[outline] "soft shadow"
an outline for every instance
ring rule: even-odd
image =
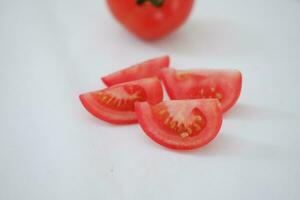
[[[112,128],[117,127],[117,126],[101,120],[97,118],[91,114],[87,111],[86,112],[85,108],[80,108],[82,109],[77,111],[78,113],[78,117],[80,117],[80,121],[84,124],[89,124],[87,125],[92,127],[94,126],[98,126]]]
[[[166,151],[172,154],[180,155],[185,156],[190,156],[202,158],[209,157],[220,157],[237,158],[241,158],[245,160],[255,160],[259,159],[264,160],[268,160],[276,158],[282,158],[287,153],[280,146],[269,143],[264,143],[261,141],[256,141],[253,139],[242,138],[240,132],[239,134],[235,133],[228,133],[220,132],[214,140],[205,146],[198,149],[192,150],[184,151],[169,149],[158,144],[152,141],[148,138],[144,138],[144,142],[152,148],[156,148],[161,151]]]
[[[98,126],[111,128],[116,127],[115,125],[105,122],[91,115],[90,113],[86,112],[87,113],[82,113],[83,117],[81,117],[81,119],[85,124],[89,124],[89,126]]]
[[[236,138],[231,135],[224,135],[223,133],[219,133],[219,135],[215,139],[205,146],[198,149],[192,150],[183,151],[179,150],[179,151],[161,147],[162,148],[172,153],[184,155],[193,155],[206,157],[209,156],[214,156],[226,154],[231,154],[234,152],[238,152],[241,147],[242,147],[236,139]]]
[[[245,119],[249,120],[251,119],[270,120],[275,119],[273,120],[283,119],[287,119],[287,120],[296,118],[297,117],[295,113],[290,112],[277,109],[269,108],[265,106],[253,105],[241,103],[239,103],[236,105],[230,110],[224,114],[224,118],[231,119]]]
[[[231,53],[236,50],[240,51],[244,51],[248,48],[242,48],[240,41],[241,37],[249,38],[250,32],[245,30],[241,30],[238,26],[222,19],[208,18],[202,18],[202,20],[191,20],[186,23],[183,27],[169,36],[161,40],[150,43],[152,45],[157,48],[160,48],[171,53],[185,54],[190,55],[206,55],[210,56],[223,55],[227,55]]]
[[[180,152],[176,152],[176,153],[194,156],[201,157],[216,157],[214,156],[223,157],[236,157],[243,158],[247,160],[256,159],[268,159],[280,156],[281,152],[280,148],[274,145],[263,143],[255,142],[252,140],[248,140],[239,137],[233,134],[220,133],[218,137],[214,139],[211,143],[200,149],[194,151]]]
[[[225,155],[229,155],[236,154],[241,151],[242,146],[241,142],[239,139],[232,135],[230,135],[223,133],[219,133],[219,135],[209,144],[205,146],[197,152],[193,152],[193,154],[201,156],[208,156]]]

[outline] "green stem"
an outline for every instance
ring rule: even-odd
[[[159,7],[163,5],[164,1],[165,0],[136,0],[136,3],[140,5],[141,5],[148,1],[149,2],[151,2],[154,6]]]

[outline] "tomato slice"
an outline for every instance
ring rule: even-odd
[[[135,102],[146,101],[150,104],[156,104],[162,101],[163,97],[163,93],[161,83],[157,77],[153,77],[134,81],[128,82],[116,85],[102,90],[85,93],[80,95],[80,99],[83,105],[91,114],[100,119],[110,123],[117,124],[127,124],[136,123],[137,119],[136,114],[134,110],[134,106]]]
[[[169,68],[170,69],[162,69],[160,76],[166,88],[168,94],[171,99],[188,99],[211,98],[216,98],[220,101],[223,112],[225,112],[233,106],[237,101],[240,95],[242,84],[242,77],[241,73],[237,70],[217,70],[213,69],[191,70],[183,71],[185,70],[177,70]]]
[[[215,138],[219,131],[222,123],[222,112],[219,103],[217,99],[195,99],[191,100],[175,100],[162,102],[155,105],[151,105],[146,102],[137,102],[135,105],[139,123],[146,134],[154,141],[168,148],[180,150],[189,150],[198,148],[208,143]]]
[[[108,75],[101,78],[104,83],[108,86],[110,86],[121,83],[140,79],[149,77],[158,76],[162,68],[166,68],[169,67],[169,56],[162,56],[164,57],[154,58],[134,65]]]

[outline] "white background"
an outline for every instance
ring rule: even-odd
[[[299,78],[300,56],[300,0],[253,0],[249,1],[231,0],[198,0],[190,20],[182,29],[163,40],[151,43],[144,42],[128,33],[114,21],[107,9],[104,1],[98,0],[85,1],[81,0],[0,0],[0,200],[51,200],[55,199],[90,200],[98,199],[105,200],[126,199],[130,200],[175,199],[213,199],[248,200],[252,199],[293,200],[300,199],[300,146],[299,110],[300,90]],[[167,54],[172,56],[172,66],[183,69],[204,67],[229,68],[236,68],[242,71],[244,78],[242,95],[238,103],[232,110],[225,114],[222,129],[218,137],[206,147],[194,152],[176,152],[168,150],[154,143],[144,135],[138,125],[124,126],[115,126],[107,124],[94,118],[83,109],[78,99],[79,93],[102,88],[100,76],[142,60]]]

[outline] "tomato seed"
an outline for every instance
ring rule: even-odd
[[[216,96],[220,101],[223,97],[224,96],[220,93],[216,93]]]
[[[179,135],[183,138],[185,138],[189,136],[189,134],[190,133],[184,132]]]

